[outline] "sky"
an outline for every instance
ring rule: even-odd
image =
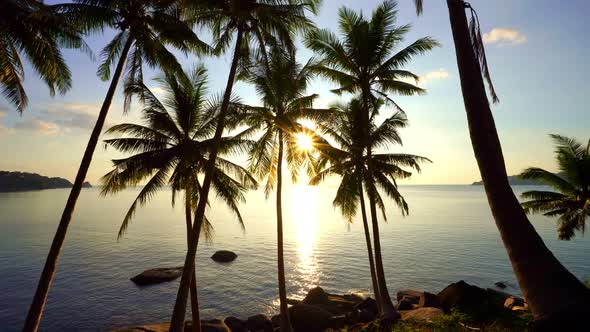
[[[492,77],[501,102],[492,107],[501,141],[509,174],[517,174],[529,165],[554,170],[553,147],[548,134],[557,133],[585,141],[589,139],[590,111],[584,101],[590,93],[587,77],[590,73],[590,47],[584,42],[590,29],[590,4],[585,0],[570,0],[563,2],[548,0],[472,0],[471,4],[479,15]],[[469,138],[446,5],[444,0],[425,1],[425,13],[417,18],[411,0],[399,0],[398,24],[411,24],[413,28],[399,45],[400,49],[422,36],[433,36],[442,46],[424,55],[416,57],[405,67],[421,77],[420,85],[428,91],[426,95],[409,97],[391,96],[407,113],[411,125],[400,133],[405,145],[392,147],[390,151],[417,154],[430,158],[434,162],[424,166],[422,172],[403,182],[409,184],[467,184],[480,179]],[[31,102],[22,116],[4,99],[0,96],[0,170],[25,171],[67,178],[72,182],[108,86],[95,75],[99,61],[73,50],[64,50],[65,58],[72,72],[73,87],[65,96],[50,97],[48,89],[29,66],[25,67],[25,87]],[[313,18],[318,26],[337,32],[338,8],[345,6],[369,15],[380,2],[376,0],[324,0],[319,15]],[[188,69],[200,62],[205,64],[209,71],[211,94],[223,93],[231,60],[227,54],[218,58],[180,57],[181,64]],[[123,156],[99,143],[87,179],[94,184],[111,169],[111,159]],[[122,111],[122,90],[120,86],[109,114],[105,128],[118,123],[139,121],[140,113],[137,103],[126,116]],[[333,84],[323,79],[315,79],[307,92],[320,94],[315,106],[324,107],[343,98],[330,93]],[[98,57],[101,50],[115,34],[112,30],[89,36],[85,39]],[[260,104],[253,87],[241,82],[235,86],[234,93],[247,103]],[[298,58],[301,62],[307,61],[313,54],[299,43]],[[158,71],[146,69],[144,74],[147,86],[156,86],[150,79],[158,75]]]

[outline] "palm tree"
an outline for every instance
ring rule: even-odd
[[[368,170],[366,174],[369,203],[373,232],[376,271],[381,300],[382,315],[394,319],[398,317],[388,291],[382,261],[377,214],[375,189],[372,180],[373,167],[371,162],[372,148],[369,137],[370,118],[375,114],[370,114],[371,104],[377,103],[378,97],[384,97],[399,109],[399,106],[387,95],[391,93],[406,95],[423,94],[424,90],[406,81],[408,78],[417,80],[418,76],[402,68],[413,56],[425,53],[439,44],[430,37],[421,38],[394,54],[392,50],[398,47],[404,36],[410,29],[409,25],[396,27],[396,2],[386,1],[375,9],[370,20],[365,19],[363,15],[344,7],[339,10],[339,24],[342,41],[334,34],[326,30],[316,30],[306,36],[306,45],[322,57],[323,63],[315,67],[316,72],[339,84],[339,88],[332,91],[338,94],[345,93],[359,93],[364,111],[358,115],[356,121],[360,123],[364,132],[363,146],[367,147]],[[376,112],[379,108],[373,107]]]
[[[536,322],[536,328],[547,331],[564,330],[584,330],[590,308],[590,292],[583,283],[564,267],[546,246],[530,222],[509,184],[500,142],[486,92],[482,72],[491,87],[491,82],[480,32],[478,19],[472,7],[462,0],[447,0],[464,102],[473,149],[480,171],[492,213],[511,262],[514,272]],[[422,12],[422,0],[415,0],[418,15]],[[466,9],[471,11],[471,24],[468,24]],[[498,101],[494,91],[491,89],[493,100]]]
[[[125,80],[127,85],[143,81],[143,62],[147,63],[149,67],[159,67],[167,71],[180,72],[180,66],[172,53],[166,49],[165,44],[170,44],[184,50],[204,51],[207,47],[196,36],[188,26],[179,20],[175,10],[160,6],[161,0],[131,0],[121,1],[99,0],[76,0],[76,3],[60,5],[59,11],[66,14],[76,27],[83,31],[91,31],[112,28],[118,31],[116,35],[102,51],[103,61],[97,72],[101,79],[108,80],[111,76],[110,68],[116,61],[116,66],[108,90],[89,140],[55,235],[25,323],[24,331],[37,331],[47,296],[56,268],[60,252],[85,178],[116,89],[125,69]],[[125,110],[127,110],[131,100],[129,94],[125,99]]]
[[[0,71],[0,83],[3,95],[16,107],[18,112],[22,114],[28,103],[28,98],[23,86],[24,72],[21,56],[25,57],[49,88],[51,96],[55,95],[56,88],[63,95],[71,86],[71,73],[63,58],[60,48],[78,48],[91,55],[90,50],[80,36],[80,30],[63,15],[56,10],[58,6],[47,5],[35,0],[6,0],[0,3]]]
[[[319,123],[315,125],[327,138],[335,143],[337,147],[324,145],[320,147],[323,156],[322,164],[329,164],[310,180],[310,185],[316,185],[323,181],[331,175],[339,175],[341,179],[333,204],[351,222],[357,214],[360,202],[361,212],[368,254],[373,289],[376,299],[381,297],[375,269],[371,239],[366,212],[363,187],[368,188],[365,175],[368,171],[363,136],[363,129],[357,121],[358,113],[364,112],[362,101],[354,98],[350,103],[335,105],[335,111],[329,121]],[[373,176],[378,185],[398,206],[404,215],[410,212],[407,203],[397,188],[396,179],[410,177],[411,173],[401,168],[401,166],[411,167],[419,172],[420,168],[419,162],[430,161],[423,157],[412,155],[387,153],[385,154],[373,154],[371,162],[374,166]],[[403,144],[397,130],[407,126],[407,119],[404,113],[398,111],[377,126],[372,123],[370,135],[373,147],[385,147],[390,143]],[[376,199],[383,213],[383,217],[386,218],[385,207],[383,200],[377,190]],[[377,101],[375,105],[380,108],[382,101]]]
[[[291,327],[288,311],[283,251],[282,183],[283,161],[285,160],[290,168],[293,182],[297,181],[300,172],[305,165],[310,166],[311,155],[298,147],[298,135],[305,135],[310,138],[310,130],[303,127],[298,121],[304,118],[316,120],[322,118],[326,110],[312,109],[313,102],[318,96],[314,94],[310,95],[305,94],[309,82],[312,77],[310,70],[311,60],[303,67],[296,62],[294,54],[285,54],[278,50],[273,50],[268,57],[268,63],[260,56],[252,67],[246,68],[247,81],[254,85],[263,102],[263,106],[257,107],[243,105],[244,124],[248,125],[251,130],[262,131],[262,134],[249,152],[249,169],[259,178],[266,178],[265,192],[267,199],[276,187],[277,239],[277,255],[281,326],[281,331],[290,331]]]
[[[173,202],[177,192],[184,191],[185,199],[185,215],[187,231],[187,244],[198,239],[192,237],[192,214],[199,198],[200,179],[211,149],[215,109],[206,103],[206,69],[200,65],[192,73],[191,77],[169,75],[158,79],[165,94],[161,102],[144,84],[137,84],[129,87],[132,92],[144,96],[143,114],[145,125],[127,123],[114,126],[108,130],[106,134],[122,134],[123,138],[107,139],[105,143],[124,153],[135,154],[123,159],[113,160],[114,169],[103,177],[102,195],[113,194],[149,179],[131,206],[124,219],[118,234],[118,239],[124,235],[138,205],[144,205],[164,186],[169,185],[173,193]],[[238,208],[238,203],[244,200],[243,191],[255,188],[256,182],[244,168],[222,157],[218,157],[212,185],[218,197],[222,199],[235,214],[243,228],[243,220]],[[223,153],[247,149],[248,142],[239,136],[233,137],[223,137],[221,149]],[[196,287],[195,270],[191,287],[191,298],[193,318],[193,331],[201,331]],[[201,228],[206,231],[212,229],[206,219]]]
[[[196,24],[210,27],[215,44],[215,49],[219,52],[227,49],[235,34],[235,43],[231,65],[213,140],[215,145],[220,142],[222,133],[225,128],[226,115],[239,64],[250,59],[251,48],[257,48],[262,54],[266,54],[265,50],[266,44],[280,44],[289,49],[294,49],[293,37],[295,32],[308,30],[314,25],[306,16],[306,10],[315,13],[319,0],[225,0],[217,1],[213,0],[195,1],[186,0],[181,3],[186,13]],[[170,327],[171,332],[182,332],[191,275],[185,272],[181,279]],[[209,190],[211,184],[217,150],[213,149],[206,169],[202,187],[202,194],[198,204],[195,216],[195,224],[198,228],[203,219]],[[189,272],[193,267],[196,250],[196,243],[193,244],[186,254],[184,269]]]
[[[526,213],[542,213],[548,217],[558,217],[558,235],[561,240],[569,240],[573,238],[576,230],[584,233],[586,220],[590,215],[590,140],[585,146],[574,139],[558,135],[551,135],[556,145],[556,158],[559,168],[559,175],[540,168],[532,167],[527,169],[521,173],[520,177],[537,181],[542,184],[553,187],[556,191],[527,191],[520,196],[527,200],[521,204]]]

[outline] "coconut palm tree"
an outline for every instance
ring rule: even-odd
[[[575,231],[585,232],[586,221],[590,216],[590,141],[585,145],[572,138],[556,135],[551,135],[556,145],[556,159],[558,163],[559,175],[536,167],[528,168],[520,174],[521,178],[535,180],[542,184],[553,187],[556,191],[526,191],[520,196],[527,201],[521,204],[526,213],[541,213],[549,217],[558,217],[558,235],[561,240],[571,240],[575,235]]]
[[[516,277],[536,321],[536,327],[539,331],[572,330],[582,330],[586,327],[588,314],[590,314],[590,292],[583,283],[564,267],[546,246],[530,222],[509,184],[502,149],[484,85],[484,76],[492,87],[477,16],[471,5],[462,0],[447,0],[462,91],[472,144],[492,213],[511,262]],[[418,15],[422,12],[422,0],[415,0]],[[497,101],[494,89],[491,88],[492,100]],[[471,13],[471,20],[468,24],[466,9]]]
[[[407,78],[417,80],[418,76],[403,68],[414,56],[424,53],[439,45],[434,39],[427,37],[419,39],[394,54],[391,51],[399,46],[404,36],[410,29],[410,25],[396,26],[396,3],[392,1],[385,1],[374,10],[370,20],[346,7],[341,8],[339,12],[339,26],[342,40],[328,30],[316,30],[306,36],[305,44],[320,56],[324,62],[315,67],[316,72],[337,83],[339,87],[332,91],[338,94],[345,93],[359,93],[363,106],[364,112],[358,115],[357,122],[361,123],[365,136],[363,144],[367,149],[368,163],[367,180],[372,179],[372,168],[371,161],[372,147],[368,136],[371,116],[370,109],[377,111],[371,104],[376,103],[379,97],[384,97],[399,109],[399,107],[388,94],[413,95],[421,94],[425,92],[422,88],[407,82]],[[377,214],[375,189],[371,181],[367,181],[370,213],[372,222],[376,269],[381,299],[382,316],[394,319],[398,317],[388,291],[382,261]]]
[[[25,74],[21,56],[25,57],[49,88],[51,96],[55,95],[56,90],[63,94],[69,90],[72,84],[70,71],[64,60],[60,48],[78,48],[91,55],[90,50],[81,37],[79,28],[71,23],[67,18],[56,10],[58,6],[47,5],[37,0],[5,0],[0,3],[0,69],[2,73],[0,77],[0,83],[3,95],[14,105],[19,113],[23,112],[29,102],[23,84]]]
[[[182,75],[170,75],[157,79],[165,95],[159,100],[144,84],[138,84],[128,87],[134,93],[144,96],[144,106],[142,111],[145,125],[127,123],[113,126],[105,133],[125,135],[124,137],[104,140],[106,144],[124,153],[134,153],[129,157],[113,160],[114,169],[103,177],[102,195],[113,194],[148,180],[131,206],[124,219],[119,232],[118,238],[123,236],[138,206],[145,205],[162,188],[169,185],[173,194],[173,204],[177,192],[184,191],[185,198],[185,216],[187,231],[187,244],[198,239],[192,237],[192,214],[199,198],[200,179],[212,147],[216,105],[209,105],[206,100],[206,69],[200,65],[194,70],[189,78]],[[238,208],[238,203],[244,201],[244,190],[255,188],[256,182],[245,169],[225,158],[218,157],[212,185],[215,192],[235,214],[243,228],[243,220]],[[223,138],[220,149],[222,153],[247,149],[248,142],[239,136]],[[194,269],[191,287],[191,298],[193,317],[193,331],[201,331]],[[205,232],[209,236],[211,227],[206,217],[201,227]]]
[[[262,54],[266,54],[265,49],[267,44],[275,45],[279,44],[288,49],[294,49],[293,37],[296,32],[309,30],[313,27],[313,23],[306,15],[307,10],[315,14],[319,0],[224,0],[218,1],[212,0],[194,1],[186,0],[181,3],[185,12],[195,24],[209,27],[212,33],[216,51],[220,53],[228,48],[235,36],[232,60],[214,137],[214,142],[220,142],[222,133],[225,128],[226,115],[239,63],[243,65],[250,59],[251,50],[257,48]],[[185,313],[191,275],[185,272],[181,279],[170,327],[171,331],[179,332],[183,330]],[[197,228],[203,220],[209,188],[211,184],[217,150],[211,150],[210,162],[206,168],[203,182],[201,199],[198,204],[195,216],[195,224]],[[189,271],[193,268],[196,249],[195,242],[188,251],[185,261],[185,271]]]
[[[363,192],[368,187],[365,174],[368,170],[363,137],[363,129],[357,121],[358,113],[363,113],[363,105],[360,99],[354,99],[347,104],[338,104],[333,107],[336,111],[331,115],[330,120],[316,124],[317,130],[338,146],[320,145],[322,159],[320,164],[327,165],[310,180],[310,185],[317,185],[333,174],[342,177],[333,203],[351,223],[357,214],[360,202],[361,212],[368,254],[373,289],[376,298],[380,298],[380,293],[376,275],[371,239]],[[430,160],[419,156],[404,154],[384,153],[386,154],[375,154],[371,156],[374,167],[373,177],[383,192],[397,204],[404,216],[409,212],[408,204],[398,190],[396,179],[408,177],[412,174],[400,167],[406,166],[420,171],[420,162],[425,162]],[[407,119],[404,113],[398,111],[386,119],[378,127],[372,122],[370,135],[373,146],[385,148],[391,143],[403,144],[397,130],[407,126]],[[379,191],[376,191],[376,200],[383,213],[383,217],[386,218],[385,207]],[[378,100],[375,104],[379,108],[383,102]]]
[[[276,190],[277,237],[277,255],[281,326],[283,332],[291,329],[288,311],[283,249],[282,185],[283,177],[283,162],[285,161],[290,169],[293,182],[296,182],[303,167],[310,166],[311,156],[310,151],[301,148],[298,143],[301,136],[310,137],[311,131],[303,127],[298,121],[305,118],[315,120],[321,119],[326,117],[328,110],[312,109],[313,103],[318,96],[314,94],[307,95],[306,91],[312,76],[310,69],[311,61],[303,67],[296,62],[294,54],[286,54],[275,48],[267,57],[268,62],[261,56],[255,61],[256,65],[246,68],[244,75],[247,81],[255,86],[257,93],[262,98],[263,106],[258,107],[243,105],[244,123],[252,130],[261,131],[262,134],[249,152],[249,169],[260,179],[266,179],[265,192],[267,199],[275,188]]]
[[[103,62],[98,69],[97,75],[104,80],[112,79],[85,151],[56,232],[25,323],[24,331],[33,331],[37,330],[50,286],[56,269],[60,251],[63,245],[69,224],[95,149],[119,81],[124,76],[127,85],[143,80],[143,66],[144,62],[151,67],[159,67],[166,71],[180,72],[180,66],[172,53],[166,49],[165,44],[170,44],[184,51],[206,51],[206,45],[199,40],[189,27],[180,20],[174,8],[161,7],[162,0],[129,0],[121,1],[99,0],[78,0],[74,3],[60,5],[59,10],[71,20],[72,24],[81,30],[87,32],[112,28],[118,32],[102,51]],[[124,109],[128,109],[131,100],[129,94],[125,99]],[[111,65],[116,63],[116,68],[111,78]]]

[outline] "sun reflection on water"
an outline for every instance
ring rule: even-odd
[[[318,208],[317,204],[318,194],[318,187],[303,185],[299,184],[291,188],[290,210],[291,212],[290,218],[295,229],[297,257],[293,275],[290,279],[292,280],[292,286],[296,286],[296,292],[291,295],[295,298],[303,298],[309,289],[319,284],[321,274],[317,258],[314,250],[317,238],[318,218]]]

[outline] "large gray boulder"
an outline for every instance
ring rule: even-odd
[[[132,281],[137,285],[142,286],[161,283],[164,282],[171,281],[181,276],[182,274],[183,267],[158,268],[146,270],[130,279]]]
[[[228,263],[233,261],[237,258],[237,254],[233,252],[226,250],[219,250],[221,251],[216,251],[211,257],[212,260],[219,263]]]
[[[421,320],[429,322],[433,322],[433,319],[444,314],[444,313],[440,308],[426,307],[424,308],[420,308],[401,312],[402,320]]]

